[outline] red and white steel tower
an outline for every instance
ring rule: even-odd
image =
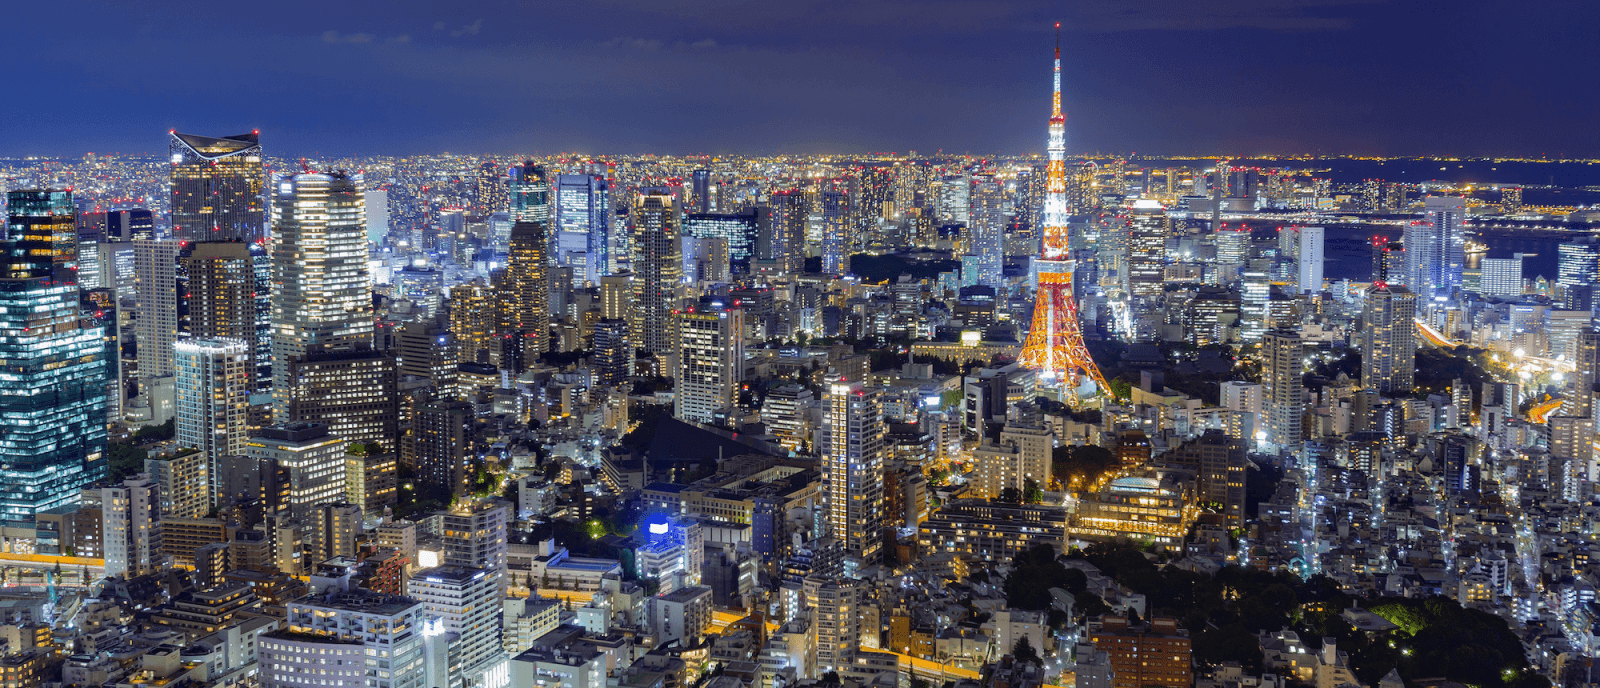
[[[1080,328],[1073,288],[1073,264],[1069,250],[1069,235],[1066,187],[1064,131],[1065,119],[1061,104],[1061,61],[1059,43],[1059,23],[1056,23],[1057,43],[1055,51],[1052,114],[1049,124],[1047,185],[1042,214],[1043,233],[1043,258],[1038,265],[1038,283],[1032,323],[1027,339],[1019,358],[1020,364],[1039,371],[1041,383],[1060,388],[1070,404],[1080,401],[1077,391],[1086,376],[1095,382],[1098,394],[1110,394],[1110,389],[1086,348]]]

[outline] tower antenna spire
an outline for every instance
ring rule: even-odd
[[[1080,381],[1092,380],[1096,386],[1095,395],[1109,399],[1112,391],[1085,346],[1080,328],[1073,281],[1074,269],[1070,248],[1069,207],[1066,184],[1065,141],[1065,117],[1062,110],[1060,40],[1060,25],[1057,21],[1056,27],[1051,116],[1048,125],[1046,187],[1041,217],[1043,254],[1038,262],[1038,275],[1032,323],[1018,360],[1022,365],[1039,371],[1043,384],[1056,389],[1065,401],[1075,406],[1083,401],[1079,396]]]

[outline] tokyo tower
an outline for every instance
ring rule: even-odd
[[[1067,215],[1064,130],[1065,120],[1061,104],[1061,63],[1059,43],[1059,23],[1057,23],[1052,110],[1048,128],[1048,162],[1047,183],[1042,215],[1043,233],[1043,259],[1038,264],[1038,284],[1032,322],[1027,339],[1018,360],[1024,366],[1038,370],[1041,384],[1059,387],[1068,402],[1075,405],[1080,401],[1077,391],[1085,376],[1094,381],[1100,394],[1110,394],[1110,389],[1086,348],[1079,325],[1077,306],[1073,291],[1073,264],[1069,250],[1069,231]]]

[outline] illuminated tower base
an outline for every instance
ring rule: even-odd
[[[1047,261],[1039,261],[1039,282],[1032,324],[1026,341],[1018,360],[1023,366],[1038,370],[1042,385],[1061,388],[1065,402],[1075,406],[1082,402],[1077,392],[1085,375],[1097,385],[1097,394],[1110,394],[1110,389],[1085,346],[1078,321],[1077,306],[1073,292],[1073,265],[1071,261]]]

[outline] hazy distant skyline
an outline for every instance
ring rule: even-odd
[[[1570,0],[1433,4],[1355,0],[1149,0],[1138,3],[963,0],[642,2],[638,0],[551,1],[461,0],[445,7],[413,0],[248,5],[185,1],[130,3],[80,1],[11,7],[3,30],[15,77],[0,136],[0,157],[163,151],[168,129],[217,136],[260,129],[267,154],[281,157],[574,151],[740,154],[894,151],[1019,154],[1042,152],[1049,105],[1051,24],[1061,20],[1069,153],[1478,155],[1600,157],[1600,134],[1590,120],[1600,101],[1600,79],[1584,46],[1600,17],[1600,4]]]

